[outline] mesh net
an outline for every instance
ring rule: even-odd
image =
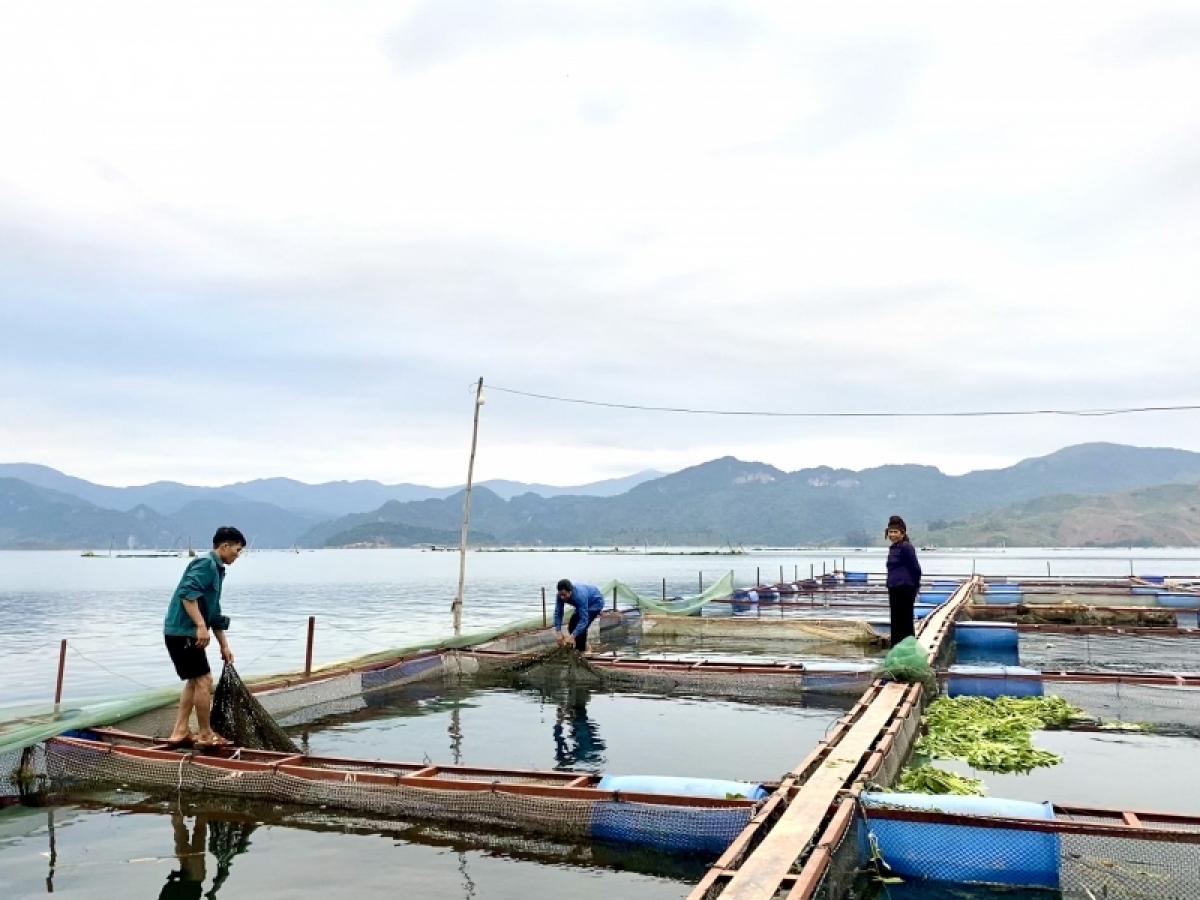
[[[1132,828],[1109,834],[1081,833],[1073,828],[1081,819],[1072,816],[1058,825],[1046,821],[1047,830],[985,825],[986,817],[963,815],[935,822],[904,819],[903,811],[884,818],[860,807],[857,831],[858,864],[864,867],[872,857],[872,840],[889,868],[888,874],[900,876],[916,892],[905,896],[954,896],[950,884],[1007,884],[1012,892],[1022,887],[1047,889],[1072,900],[1193,900],[1200,895],[1200,848],[1185,832],[1140,838]],[[927,892],[917,886],[925,882],[944,882],[941,894],[933,884]],[[960,887],[958,896],[977,896],[968,888]],[[831,900],[846,894],[828,894]]]
[[[300,753],[299,748],[275,721],[262,705],[250,692],[232,665],[227,662],[214,692],[211,715],[213,729],[220,735],[230,740],[238,747],[292,753]]]
[[[691,616],[699,613],[702,608],[715,600],[729,598],[733,592],[733,572],[730,571],[707,589],[694,597],[685,600],[671,601],[663,601],[639,594],[627,585],[617,580],[610,581],[600,588],[606,599],[614,596],[619,600],[635,605],[643,611],[661,615],[680,616]]]
[[[871,646],[882,646],[886,639],[866,622],[852,619],[811,618],[807,619],[669,618],[647,615],[642,625],[643,634],[656,638],[675,638],[696,635],[715,638],[758,638],[776,641],[844,643]]]
[[[1180,672],[1200,672],[1200,637],[1136,634],[1050,634],[1023,632],[1019,636],[1019,655],[1023,666],[1049,671]]]
[[[237,770],[206,762],[204,758],[181,754],[172,759],[148,758],[118,747],[52,740],[46,747],[46,765],[50,779],[58,785],[117,784],[215,796],[228,796],[356,811],[388,817],[411,817],[430,821],[525,830],[575,840],[594,838],[621,843],[648,844],[663,850],[713,853],[722,851],[745,826],[754,810],[752,804],[714,807],[631,802],[618,799],[581,799],[516,792],[497,782],[487,790],[466,790],[360,781],[361,769],[324,764],[317,774],[306,777],[278,768]]]
[[[929,663],[928,654],[915,637],[906,637],[889,652],[882,665],[881,674],[892,681],[923,684],[931,695],[936,694],[938,690],[938,682],[933,669]]]

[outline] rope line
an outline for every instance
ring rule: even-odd
[[[152,690],[152,687],[132,677],[113,670],[93,659],[82,652],[73,643],[68,643],[68,648],[85,660],[102,669],[112,675],[129,681],[145,689]]]
[[[556,396],[489,385],[488,389],[515,395],[556,402],[619,409],[701,415],[785,418],[951,418],[1039,416],[1102,417],[1141,413],[1200,410],[1200,404],[1110,408],[959,411],[909,412],[793,412],[754,410],[727,410],[643,405],[598,401]]]

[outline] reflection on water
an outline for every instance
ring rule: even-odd
[[[170,817],[176,858],[179,862],[179,868],[169,873],[158,900],[195,900],[201,896],[214,900],[222,886],[229,877],[233,858],[249,850],[250,838],[258,823],[215,818],[211,822],[207,811],[197,811],[190,831],[181,811],[172,811]],[[215,877],[208,892],[203,893],[203,885],[207,878],[206,863],[208,853],[214,857],[217,865]]]
[[[604,770],[606,744],[600,735],[597,723],[588,717],[587,705],[591,695],[591,689],[584,686],[574,686],[566,689],[567,696],[558,704],[553,732],[555,747],[556,769],[579,769],[598,773]]]
[[[20,808],[0,812],[0,894],[5,900],[56,893],[85,898],[195,898],[326,897],[337,891],[355,896],[414,896],[434,898],[502,897],[523,900],[535,895],[604,900],[614,895],[652,900],[684,897],[713,860],[599,843],[573,843],[498,830],[457,828],[281,804],[185,796],[161,797],[126,791],[96,792],[75,795],[73,804],[39,812],[40,827],[25,827],[4,837],[6,820],[28,813]],[[58,828],[49,830],[45,823],[57,818]],[[48,872],[46,847],[53,851]]]
[[[361,708],[287,729],[305,752],[395,761],[533,769],[574,769],[615,774],[666,775],[773,782],[806,756],[857,698],[850,696],[799,695],[794,702],[757,703],[730,699],[701,699],[690,696],[667,696],[576,684],[514,684],[491,678],[428,682],[366,695]]]

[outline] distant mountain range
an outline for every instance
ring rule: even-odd
[[[370,480],[344,481],[310,484],[286,478],[267,478],[216,487],[194,486],[173,482],[162,482],[126,487],[105,486],[68,475],[50,467],[29,463],[0,463],[0,478],[17,478],[32,485],[72,495],[101,507],[128,512],[142,505],[164,515],[174,514],[190,503],[200,500],[212,500],[225,503],[255,502],[268,504],[303,515],[323,519],[371,510],[391,500],[409,501],[448,497],[462,490],[461,486],[440,488],[407,483],[389,485]],[[664,474],[654,470],[645,470],[636,474],[574,486],[557,486],[501,480],[484,481],[479,483],[505,499],[530,492],[546,497],[565,495],[612,496]]]
[[[896,465],[857,471],[822,467],[789,473],[765,464],[725,457],[644,483],[616,497],[539,497],[531,494],[505,500],[483,488],[473,499],[472,526],[502,543],[555,545],[728,544],[751,543],[789,546],[837,542],[858,545],[877,543],[888,514],[901,513],[915,529],[932,520],[949,519],[1038,497],[1069,493],[1097,494],[1143,486],[1200,481],[1200,454],[1179,450],[1088,443],[1004,468],[948,477],[932,466]],[[461,516],[462,495],[412,502],[390,502],[369,513],[348,516],[320,524],[298,539],[303,546],[339,546],[344,534],[372,521],[452,531]]]
[[[902,513],[916,533],[944,546],[955,533],[975,535],[969,543],[987,543],[992,532],[973,515],[1059,495],[1100,495],[1146,487],[1200,483],[1200,454],[1187,451],[1087,443],[1004,468],[951,477],[928,465],[891,465],[858,471],[820,467],[789,473],[766,464],[725,457],[666,476],[651,472],[570,488],[488,481],[477,487],[472,507],[472,537],[475,542],[530,545],[767,544],[788,546],[835,543],[861,546],[877,542],[888,514]],[[397,546],[456,543],[461,524],[462,490],[362,481],[309,485],[287,479],[265,479],[212,488],[165,482],[123,489],[98,485],[34,464],[0,464],[0,548],[107,548],[112,541],[121,547],[203,546],[217,525],[237,524],[258,547]],[[1113,519],[1139,514],[1123,500],[1106,505],[1097,501],[1075,543],[1100,542],[1121,531]],[[1185,527],[1175,532],[1147,532],[1157,543],[1192,534]],[[1166,516],[1174,495],[1167,491],[1156,511]],[[943,536],[925,526],[939,524]]]

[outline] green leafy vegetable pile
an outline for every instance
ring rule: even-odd
[[[929,765],[919,765],[905,769],[895,787],[896,792],[938,795],[958,795],[981,796],[985,794],[983,780],[960,775]]]
[[[914,748],[918,756],[937,759],[961,759],[976,769],[999,773],[1028,773],[1034,768],[1054,766],[1061,762],[1061,756],[1033,747],[1031,737],[1033,731],[1049,726],[1061,726],[1081,715],[1081,711],[1060,697],[957,697],[939,699],[929,706],[923,719],[927,731]]]

